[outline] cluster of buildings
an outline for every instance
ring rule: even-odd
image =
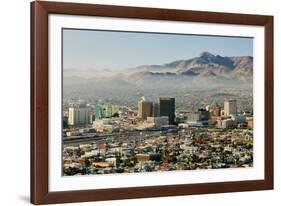
[[[94,108],[90,105],[85,102],[80,100],[76,103],[71,103],[68,107],[68,111],[67,111],[65,116],[64,117],[64,129],[68,126],[75,127],[79,127],[89,125],[93,123],[93,121],[97,119],[97,120],[106,118],[117,117],[119,116],[120,107],[117,105],[113,105],[108,103],[104,104],[99,104],[94,107]]]
[[[164,116],[168,117],[168,124],[175,124],[175,98],[167,97],[160,97],[158,102],[147,101],[143,98],[142,100],[138,102],[138,116],[144,120],[147,120],[148,117],[155,117],[153,118],[164,117]]]
[[[223,109],[216,103],[211,105],[206,106],[206,108],[202,108],[198,109],[198,111],[192,113],[188,113],[186,116],[186,121],[180,123],[179,125],[182,127],[195,126],[193,127],[208,126],[215,126],[218,128],[222,128],[226,129],[233,128],[246,128],[253,129],[253,115],[250,113],[245,112],[241,113],[237,113],[237,101],[235,100],[228,100],[224,102],[224,106]]]
[[[69,145],[64,147],[63,154],[63,175],[105,174],[116,173],[127,173],[146,172],[161,171],[184,170],[226,168],[249,167],[253,166],[253,134],[251,130],[240,129],[236,129],[227,132],[221,129],[196,128],[188,128],[183,130],[179,130],[175,132],[161,132],[151,131],[144,134],[140,132],[129,138],[127,137],[125,132],[118,132],[122,137],[111,136],[106,138],[100,142],[95,141],[76,145]]]
[[[67,124],[73,126],[77,125],[81,125],[90,124],[92,121],[92,111],[90,107],[83,101],[79,101],[79,102],[75,104],[71,104],[69,108],[68,113]]]
[[[142,120],[147,122],[148,123],[153,123],[156,128],[160,128],[161,126],[168,125],[173,125],[176,123],[175,120],[175,98],[167,97],[160,97],[158,102],[146,101],[143,97],[142,100],[138,102],[138,117]]]
[[[234,128],[246,128],[253,129],[253,115],[250,113],[237,113],[237,100],[228,100],[223,103],[223,108],[216,103],[208,105],[204,108],[200,108],[194,112],[175,112],[175,98],[171,97],[160,97],[158,102],[148,101],[143,98],[137,103],[137,110],[135,111],[132,109],[123,110],[117,105],[113,105],[108,103],[95,105],[94,108],[82,101],[78,102],[79,103],[69,105],[67,117],[64,118],[64,124],[73,128],[87,126],[87,127],[91,126],[101,132],[106,131],[116,131],[117,128],[127,127],[132,124],[136,126],[130,126],[130,129],[140,129],[159,128],[176,125],[182,128],[189,127],[205,127],[207,126],[227,129]]]
[[[63,171],[65,175],[97,174],[142,172],[222,168],[251,167],[253,163],[253,115],[248,112],[237,112],[237,100],[226,100],[222,106],[216,103],[209,105],[194,112],[176,111],[175,98],[171,97],[160,97],[158,102],[148,101],[143,97],[134,108],[109,104],[98,104],[93,107],[83,101],[68,105],[64,120],[67,125],[64,130]]]
[[[96,105],[95,110],[95,119],[101,119],[106,118],[117,117],[119,116],[119,112],[120,108],[118,105],[113,105],[108,103],[106,104],[100,104]]]

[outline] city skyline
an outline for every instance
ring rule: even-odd
[[[183,170],[239,168],[253,167],[253,134],[254,127],[253,96],[253,39],[249,38],[205,36],[192,35],[102,31],[78,30],[63,29],[63,97],[62,136],[63,148],[62,155],[63,159],[62,170],[63,176],[84,175],[95,175],[129,173]]]
[[[245,168],[253,166],[253,117],[251,112],[238,112],[236,99],[224,101],[223,109],[217,104],[210,104],[203,108],[198,108],[196,112],[189,113],[175,109],[175,97],[159,97],[159,106],[155,107],[155,103],[142,99],[135,103],[138,107],[118,107],[109,103],[92,106],[83,101],[78,100],[76,104],[69,104],[69,124],[64,124],[63,137],[64,146],[63,153],[63,176],[82,175],[88,175],[147,172],[182,170],[231,168]],[[94,120],[90,118],[91,114],[85,112],[86,108],[97,111]],[[155,108],[160,110],[156,114],[152,112]]]
[[[166,34],[154,33],[132,32],[110,31],[86,30],[81,30],[63,29],[63,69],[85,70],[90,69],[104,70],[102,69],[118,70],[132,68],[142,65],[157,64],[164,64],[175,60],[188,59],[197,56],[201,53],[206,51],[217,55],[226,56],[253,56],[253,39],[245,37],[233,37],[211,36],[180,34]]]

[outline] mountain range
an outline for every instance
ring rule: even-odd
[[[187,76],[198,79],[199,78],[217,78],[234,79],[246,81],[252,79],[253,71],[253,57],[249,56],[223,57],[219,55],[214,55],[208,52],[204,52],[198,57],[185,60],[179,60],[171,62],[166,64],[160,65],[147,65],[136,67],[131,75],[132,77],[139,76],[137,77],[146,76],[164,76],[162,75],[171,76],[175,75],[180,76]]]
[[[137,91],[144,90],[148,91],[152,90],[158,92],[170,90],[171,92],[186,88],[207,88],[220,86],[224,87],[251,86],[253,78],[253,57],[249,56],[241,56],[225,57],[218,55],[214,55],[208,52],[203,52],[198,57],[182,60],[177,60],[169,63],[158,65],[145,65],[123,70],[108,70],[64,70],[63,75],[63,80],[64,92],[70,93],[77,92],[78,94],[81,92],[86,92],[90,94],[100,92],[101,94],[111,92],[116,94],[131,91]]]

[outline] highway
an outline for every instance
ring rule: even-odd
[[[132,138],[136,139],[145,138],[146,135],[151,136],[155,135],[159,135],[159,131],[132,131],[123,133],[118,132],[107,134],[99,134],[93,133],[86,135],[75,136],[63,137],[62,144],[63,142],[63,146],[76,146],[80,144],[89,144],[94,143],[101,144],[105,142],[106,138],[111,137],[113,137],[119,141],[125,138],[128,139],[128,138]]]

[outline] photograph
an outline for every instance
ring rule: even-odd
[[[162,33],[108,30],[101,30],[70,28],[62,28],[61,38],[62,42],[62,115],[61,137],[62,145],[62,176],[101,175],[122,175],[122,173],[171,172],[187,170],[199,170],[247,168],[253,167],[254,128],[253,93],[253,37],[248,37],[174,33]]]
[[[97,201],[163,197],[268,190],[274,189],[274,25],[274,16],[239,10],[235,13],[228,11],[193,10],[190,5],[176,8],[93,4],[61,2],[35,1],[30,4],[30,104],[30,202],[34,204],[52,204]]]

